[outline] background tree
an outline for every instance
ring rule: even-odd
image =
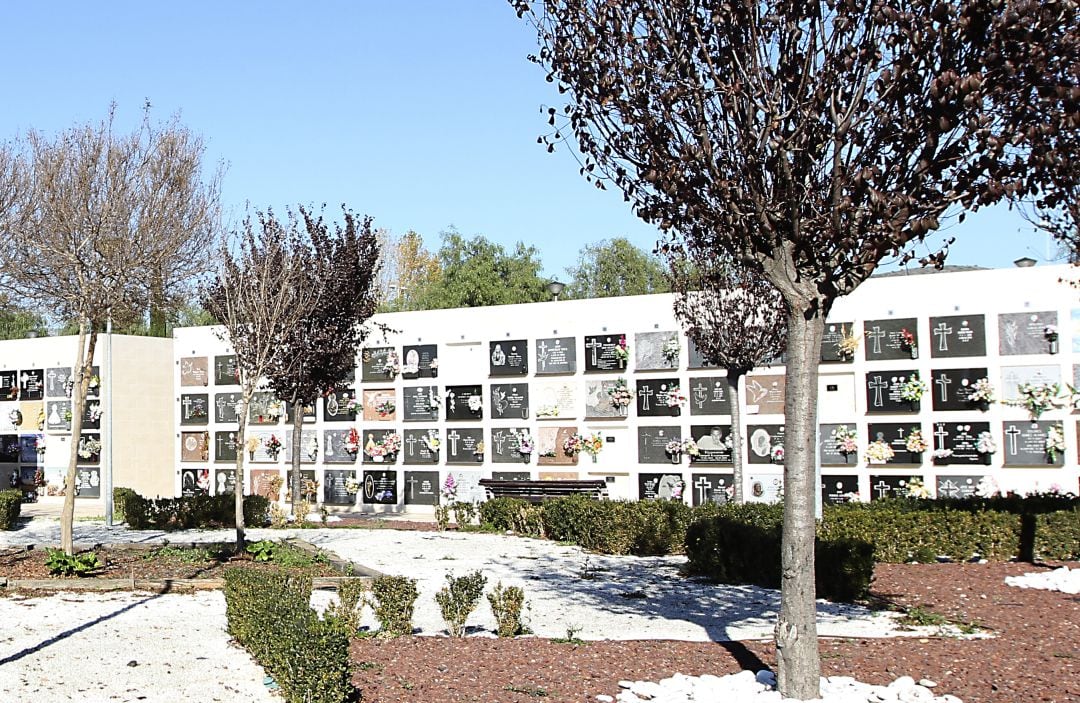
[[[293,278],[292,285],[309,291],[303,298],[304,308],[293,311],[297,317],[295,324],[279,331],[279,353],[272,357],[264,373],[278,398],[291,404],[293,411],[291,473],[292,512],[298,519],[302,493],[300,468],[302,445],[303,406],[311,404],[342,381],[356,367],[359,350],[368,330],[365,324],[375,312],[378,296],[379,244],[369,218],[359,219],[343,207],[344,225],[331,226],[308,209],[300,207],[304,230],[296,232],[298,223],[291,217],[289,241],[296,246],[288,255],[301,263],[302,277]]]
[[[73,548],[72,534],[77,453],[97,337],[111,313],[116,319],[148,307],[152,279],[157,275],[175,286],[191,279],[200,267],[177,257],[177,252],[190,252],[187,243],[193,237],[205,242],[218,232],[217,177],[203,178],[203,145],[174,119],[157,128],[145,114],[142,125],[129,135],[114,134],[112,110],[104,121],[71,128],[53,138],[31,130],[24,148],[16,153],[16,171],[22,178],[14,190],[20,194],[7,208],[0,249],[0,283],[11,295],[61,319],[78,321],[78,340],[73,375],[71,444],[61,522],[61,547],[70,554]]]
[[[585,158],[581,172],[600,187],[618,186],[637,214],[679,241],[727,255],[759,272],[778,289],[787,306],[786,420],[781,609],[775,631],[780,692],[787,697],[809,700],[820,695],[814,590],[814,487],[818,358],[825,319],[835,299],[852,291],[888,256],[915,257],[911,250],[951,211],[996,203],[1008,194],[1037,188],[1047,178],[1030,158],[1033,142],[1025,118],[997,108],[994,97],[1029,78],[1015,68],[1023,44],[1076,33],[1078,9],[1072,0],[1050,0],[1050,13],[1031,2],[904,0],[858,0],[846,3],[781,0],[741,3],[718,0],[509,0],[537,28],[541,49],[534,59],[568,98],[563,110],[548,108],[554,131],[544,140],[552,148],[566,130]],[[924,260],[941,266],[943,251]],[[1077,91],[1075,79],[1064,90]]]
[[[45,336],[49,333],[44,318],[37,314],[20,306],[13,304],[9,296],[0,293],[0,340],[20,339],[32,336]]]
[[[563,294],[568,299],[597,298],[671,292],[664,265],[660,258],[641,249],[625,238],[621,237],[587,245],[581,249],[577,264],[566,269],[570,279]]]
[[[395,237],[386,230],[379,230],[381,267],[379,277],[380,299],[379,312],[395,312],[421,309],[417,305],[417,300],[440,276],[439,258],[424,247],[422,236],[411,230],[400,237]]]

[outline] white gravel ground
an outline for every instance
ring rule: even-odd
[[[1028,573],[1021,576],[1008,576],[1005,580],[1008,585],[1023,588],[1029,588],[1058,591],[1073,595],[1080,594],[1080,569],[1071,569],[1067,567],[1061,567],[1052,571]]]

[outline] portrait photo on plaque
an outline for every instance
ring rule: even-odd
[[[434,378],[438,376],[438,348],[436,344],[404,345],[403,350],[401,370],[402,378],[407,379]]]
[[[484,398],[482,386],[478,385],[459,385],[447,386],[444,395],[445,420],[450,421],[473,421],[482,420],[484,416],[483,410]]]
[[[528,361],[528,343],[526,339],[509,340],[489,341],[489,375],[494,376],[520,376],[527,375],[529,370]]]
[[[690,429],[690,435],[696,446],[697,453],[689,453],[689,460],[691,464],[731,464],[733,460],[733,438],[730,424],[706,424],[704,425],[692,425]]]

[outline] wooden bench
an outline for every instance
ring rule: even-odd
[[[533,503],[539,503],[546,499],[583,495],[598,499],[607,498],[607,484],[605,480],[507,480],[481,479],[478,484],[487,490],[489,498],[511,497],[521,499]]]

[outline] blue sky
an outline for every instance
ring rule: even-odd
[[[561,102],[540,68],[525,59],[536,48],[534,32],[501,0],[440,0],[328,2],[126,2],[17,3],[5,8],[4,81],[8,98],[0,116],[0,140],[32,127],[48,132],[104,116],[110,101],[118,103],[118,120],[125,129],[137,123],[144,100],[149,98],[159,119],[179,112],[184,123],[207,138],[210,158],[226,163],[223,197],[228,213],[239,215],[247,204],[261,208],[303,203],[344,203],[397,233],[415,229],[435,249],[440,231],[452,225],[465,235],[480,234],[508,246],[519,240],[540,249],[547,274],[561,278],[583,244],[621,235],[650,250],[658,231],[634,218],[618,193],[598,191],[577,174],[577,164],[567,151],[550,155],[535,140],[546,128],[540,108]],[[948,233],[957,238],[949,263],[1001,267],[1026,254],[1042,260],[1047,255],[1045,239],[1013,213],[1002,208],[974,215]]]

